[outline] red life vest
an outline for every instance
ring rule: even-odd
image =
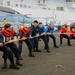
[[[26,31],[23,26],[19,28],[19,35],[21,30],[22,31],[23,36],[26,37],[30,31],[30,29],[29,27]]]
[[[9,37],[14,36],[14,29],[13,28],[9,31],[8,31],[4,28],[3,27],[2,32],[3,32],[5,37]]]
[[[63,35],[67,35],[62,33],[67,33],[68,32],[67,28],[62,28],[62,30],[61,28],[59,32]]]
[[[13,39],[14,35],[14,29],[13,28],[9,31],[4,28],[2,29],[2,33],[4,33],[5,39],[6,42]]]
[[[75,31],[70,31],[70,35],[71,37],[75,37]]]

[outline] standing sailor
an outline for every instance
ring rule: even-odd
[[[40,52],[42,51],[38,49],[38,38],[39,32],[38,34],[39,29],[38,25],[38,21],[35,20],[33,24],[30,28],[30,38],[36,36],[38,36],[32,39],[33,43],[33,51]]]
[[[2,30],[3,36],[4,34],[5,42],[9,42],[10,43],[6,44],[12,51],[14,54],[16,58],[16,65],[22,66],[22,64],[20,64],[19,58],[20,54],[19,50],[14,42],[10,41],[12,40],[16,40],[17,37],[15,36],[17,36],[15,32],[13,27],[11,27],[11,24],[6,24]]]
[[[56,44],[56,39],[54,35],[53,36],[54,32],[54,24],[50,24],[48,27],[48,28],[47,32],[50,33],[51,33],[51,34],[47,36],[47,42],[49,42],[49,38],[50,36],[53,40],[54,46],[55,48],[59,48]]]
[[[19,30],[19,38],[18,36],[19,39],[24,38],[24,40],[22,41],[19,41],[19,45],[20,53],[20,57],[22,60],[21,56],[22,50],[22,45],[23,41],[26,43],[28,47],[29,51],[29,56],[31,57],[35,57],[33,53],[32,55],[32,44],[29,38],[30,28],[29,29],[28,25],[24,24],[26,25],[20,27]],[[25,40],[25,38],[26,38],[26,39]]]
[[[44,25],[43,27],[41,21],[39,24],[39,36],[40,34],[39,38],[41,38],[44,42],[45,46],[45,50],[46,49],[48,53],[50,53],[48,44],[45,31]]]

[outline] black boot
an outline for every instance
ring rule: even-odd
[[[58,48],[60,48],[56,45],[53,47]]]
[[[49,54],[50,52],[49,48],[45,48],[45,49]]]
[[[36,47],[36,52],[43,52],[37,48]]]
[[[51,50],[47,49],[47,52],[50,53],[50,51]]]
[[[11,64],[10,67],[12,69],[19,69],[19,67],[15,66],[17,65]]]
[[[6,69],[7,67],[7,62],[4,62],[2,69]]]
[[[71,44],[68,44],[68,46],[71,46]]]
[[[51,49],[48,47],[44,47],[44,49]]]
[[[18,58],[16,61],[16,65],[21,66],[23,66],[20,62]]]
[[[35,55],[31,53],[30,55],[29,53],[29,57],[35,57]]]

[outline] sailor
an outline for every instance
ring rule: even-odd
[[[56,39],[54,35],[54,24],[52,22],[48,27],[47,33],[51,33],[51,34],[47,36],[47,42],[49,42],[49,38],[50,36],[53,40],[54,46],[55,48],[59,48],[56,44]]]
[[[11,49],[14,54],[16,58],[16,65],[22,66],[22,65],[19,60],[20,53],[19,50],[14,42],[10,41],[12,40],[16,40],[17,39],[16,35],[17,36],[15,32],[13,27],[11,27],[11,24],[6,24],[2,30],[2,32],[4,36],[5,40],[4,38],[5,42],[9,42],[9,43],[5,45],[7,46]]]
[[[36,37],[32,39],[33,43],[32,41],[33,45],[33,51],[37,52],[41,52],[42,51],[38,49],[38,34],[39,36],[38,30],[39,32],[38,21],[36,19],[33,23],[33,24],[30,28],[30,38],[36,36]]]
[[[0,51],[3,52],[3,56],[4,62],[2,69],[8,68],[7,67],[7,61],[5,60],[9,59],[11,64],[10,63],[10,68],[13,69],[19,69],[19,67],[18,67],[14,64],[14,60],[12,51],[5,45],[4,40],[3,34],[1,32],[1,28],[0,30]]]
[[[19,28],[19,38],[18,36],[19,39],[23,38],[27,38],[22,41],[19,41],[19,45],[20,53],[20,59],[22,60],[21,54],[22,52],[22,45],[23,41],[27,44],[29,51],[29,57],[35,57],[33,53],[32,52],[32,44],[29,38],[27,37],[29,37],[30,29],[27,24],[24,25]]]
[[[42,26],[42,22],[40,22],[39,25],[39,36],[40,34],[39,38],[41,38],[44,42],[45,46],[45,50],[46,49],[48,53],[50,53],[48,44],[46,36],[45,29],[43,25]]]
[[[67,42],[68,46],[71,46],[70,41],[70,37],[68,35],[68,31],[66,27],[65,26],[64,24],[60,30],[60,47],[62,44],[63,37],[64,38],[68,39],[67,40]]]

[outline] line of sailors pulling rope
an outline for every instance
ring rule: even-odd
[[[21,26],[18,30],[18,36],[15,32],[13,27],[11,27],[11,24],[7,24],[3,27],[5,28],[0,29],[0,51],[4,52],[3,53],[3,55],[4,63],[2,69],[3,69],[7,68],[7,59],[11,60],[10,61],[10,66],[8,66],[12,69],[19,69],[18,65],[19,66],[23,66],[22,65],[20,62],[20,60],[23,60],[22,55],[22,46],[23,42],[25,42],[28,48],[29,52],[29,57],[34,57],[36,56],[32,53],[35,52],[40,52],[42,51],[38,49],[38,45],[39,39],[42,39],[44,43],[44,50],[45,48],[47,52],[50,53],[49,42],[49,38],[50,36],[53,40],[53,44],[55,48],[59,48],[56,43],[56,39],[54,35],[55,34],[59,34],[60,36],[60,47],[62,44],[63,38],[66,38],[67,40],[67,45],[70,46],[71,46],[70,40],[73,39],[75,39],[75,28],[73,27],[72,27],[70,32],[68,32],[67,27],[66,29],[65,25],[63,25],[59,32],[60,33],[54,33],[54,24],[51,24],[48,26],[47,33],[45,33],[45,29],[40,21],[40,23],[37,23],[39,22],[35,20],[33,23],[34,24],[30,26],[32,27],[28,27],[28,25],[24,24],[26,25]],[[14,53],[16,59],[16,63],[15,65],[14,58],[13,53]],[[18,41],[18,48],[15,43],[13,42]],[[70,34],[70,36],[67,35]]]

